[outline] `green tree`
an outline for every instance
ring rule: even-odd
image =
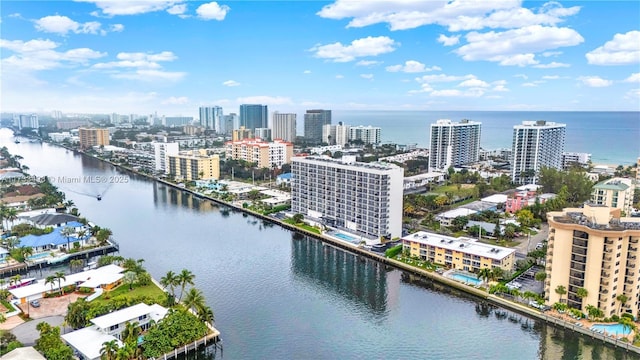
[[[119,346],[116,340],[115,339],[110,341],[102,343],[102,347],[100,351],[101,359],[102,360],[117,360],[116,356],[118,352],[119,348]]]
[[[165,276],[161,278],[160,283],[162,286],[169,290],[169,294],[174,298],[175,298],[175,288],[180,285],[180,280],[176,274],[172,271],[168,271]]]
[[[538,281],[542,282],[546,279],[547,275],[546,272],[542,271],[540,271],[535,274],[535,280]]]
[[[143,348],[143,355],[147,358],[158,358],[164,354],[176,348],[192,342],[207,334],[208,330],[207,326],[195,316],[184,309],[178,308],[174,308],[169,311],[166,317],[159,321],[156,325],[151,327],[145,335],[145,342],[142,344]]]
[[[567,292],[567,291],[566,287],[562,285],[558,285],[555,289],[555,293],[559,295],[559,300],[562,304],[562,296],[566,294]]]
[[[617,299],[619,303],[618,313],[621,313],[621,310],[622,306],[630,299],[624,294],[620,294],[616,297],[616,301]]]
[[[489,268],[483,268],[479,270],[477,275],[478,279],[483,280],[481,281],[487,282],[492,276],[492,270]]]
[[[71,227],[67,226],[65,226],[62,230],[61,228],[60,235],[61,235],[67,239],[67,246],[66,248],[68,252],[71,249],[69,245],[71,236],[75,234],[75,229]]]
[[[102,246],[106,245],[108,240],[111,236],[112,235],[112,231],[110,229],[106,228],[102,228],[97,232],[96,236],[96,240],[97,240],[99,245]]]
[[[40,337],[35,341],[35,345],[34,347],[44,355],[47,360],[69,360],[73,359],[73,353],[72,349],[63,343],[60,337],[60,327],[51,327],[48,323],[40,322],[36,328],[40,332]]]
[[[304,219],[304,215],[297,213],[292,216],[293,223],[294,222],[296,224],[300,224],[302,223]]]
[[[129,285],[129,290],[131,290],[133,289],[133,285],[137,280],[137,276],[135,272],[131,271],[126,271],[123,276],[123,279],[124,283]]]
[[[195,275],[190,271],[186,269],[183,269],[177,276],[181,289],[180,298],[179,296],[178,302],[180,302],[184,294],[186,286],[188,285],[192,285],[193,287],[194,283]]]
[[[51,292],[53,292],[54,286],[57,279],[55,276],[51,275],[50,275],[46,277],[45,281],[45,285],[48,284],[50,284],[51,288]]]
[[[81,269],[84,264],[84,261],[81,259],[74,259],[69,262],[70,270],[72,273],[74,270]]]
[[[450,226],[453,231],[460,231],[467,225],[469,221],[468,217],[464,216],[458,216],[451,221],[451,226]]]
[[[519,210],[516,214],[516,218],[517,220],[524,229],[524,227],[528,228],[535,225],[535,219],[532,212],[530,210],[526,209],[521,209],[523,210]]]
[[[84,298],[80,298],[68,306],[67,314],[65,316],[65,322],[74,329],[84,328],[88,323],[87,319],[89,311],[91,307],[91,303],[87,302]]]
[[[138,322],[128,322],[128,320],[125,324],[125,328],[121,334],[121,338],[124,343],[132,343],[137,345],[138,339],[142,332],[142,330]]]
[[[186,295],[184,299],[184,306],[195,311],[197,313],[206,307],[205,298],[201,291],[195,288],[190,288]]]
[[[588,296],[588,290],[582,287],[576,290],[576,296],[582,300]]]
[[[58,288],[59,286],[62,295],[64,295],[64,289],[61,284],[62,280],[65,280],[66,282],[66,277],[64,273],[60,271],[56,271],[58,272],[55,272],[54,276],[56,279],[58,283]]]

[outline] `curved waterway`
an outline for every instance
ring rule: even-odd
[[[83,215],[98,225],[112,229],[124,257],[145,258],[145,265],[157,280],[170,270],[190,269],[196,276],[195,283],[204,293],[215,314],[216,326],[222,333],[225,359],[589,359],[630,359],[636,357],[597,342],[496,307],[430,282],[414,278],[402,272],[342,251],[249,216],[144,178],[123,172],[101,161],[46,144],[23,142],[15,145],[10,131],[3,128],[0,132],[0,146],[7,146],[12,153],[21,155],[33,175],[50,177],[76,204]],[[117,183],[111,185],[87,180],[112,176]],[[97,193],[104,193],[102,201],[95,199]],[[215,358],[210,352],[203,358]]]

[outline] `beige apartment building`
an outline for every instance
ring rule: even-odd
[[[247,129],[243,126],[242,125],[239,129],[233,130],[232,135],[232,141],[240,141],[245,139],[249,139],[253,138],[253,133],[251,129]]]
[[[475,239],[463,237],[457,238],[428,232],[420,231],[402,238],[403,250],[409,251],[411,256],[416,256],[422,259],[433,263],[442,264],[454,269],[458,269],[472,272],[476,272],[483,268],[491,268],[499,267],[506,271],[512,271],[515,261],[515,255],[516,251],[514,249],[481,243]]]
[[[266,168],[281,167],[283,164],[290,163],[293,156],[293,145],[292,143],[277,139],[271,142],[266,142],[259,139],[247,139],[239,141],[231,141],[226,143],[226,157],[235,160],[244,160],[248,162],[256,163],[258,168]]]
[[[203,179],[219,179],[220,175],[220,159],[218,155],[207,155],[205,150],[200,150],[198,151],[191,151],[184,154],[168,155],[168,173],[177,179],[182,179],[188,181]]]
[[[633,201],[635,186],[633,179],[623,178],[613,178],[601,182],[593,186],[591,202],[598,205],[603,205],[622,210],[627,215],[631,214],[633,207]]]
[[[602,310],[606,317],[620,313],[629,313],[638,317],[640,282],[640,262],[639,258],[640,236],[640,218],[620,218],[621,210],[601,205],[585,204],[584,208],[568,208],[561,211],[548,213],[549,232],[546,263],[545,298],[547,304],[552,305],[557,302],[566,302],[570,307],[579,309],[585,313],[589,304]],[[561,296],[555,292],[558,286],[563,286],[568,293]],[[580,288],[587,289],[587,296],[581,299],[577,293]],[[617,299],[622,293],[629,299],[623,303]]]
[[[79,141],[82,149],[88,149],[94,146],[105,146],[109,145],[109,129],[93,128],[78,128],[79,136]]]

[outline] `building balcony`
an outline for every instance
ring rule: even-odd
[[[632,244],[638,244],[639,240],[640,239],[634,238],[633,238],[628,241]]]
[[[636,247],[631,247],[630,245],[629,250],[631,252],[635,252],[639,249]]]
[[[614,244],[613,240],[607,239],[606,241],[605,239],[605,244],[609,245],[613,245]]]
[[[598,298],[600,302],[606,303],[608,300],[608,296],[602,295],[601,294]]]
[[[613,260],[613,257],[611,256],[605,256],[604,255],[603,260],[609,262]]]
[[[601,280],[600,285],[603,286],[609,286],[610,282],[609,281]]]
[[[635,267],[636,269],[636,264],[630,264],[626,267],[634,269]]]

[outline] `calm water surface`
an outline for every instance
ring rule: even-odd
[[[215,314],[216,325],[222,332],[225,359],[583,359],[627,359],[630,355],[501,309],[494,308],[467,296],[402,273],[282,229],[140,177],[130,175],[129,182],[110,186],[91,184],[58,184],[77,205],[84,216],[99,225],[111,228],[120,244],[122,256],[145,259],[145,265],[157,280],[169,270],[177,271],[188,267],[196,276],[196,286],[202,289]],[[0,146],[7,146],[12,153],[21,155],[32,174],[51,178],[120,174],[110,165],[45,144],[28,143],[14,144],[9,131],[0,129]],[[87,195],[106,191],[102,201]]]

